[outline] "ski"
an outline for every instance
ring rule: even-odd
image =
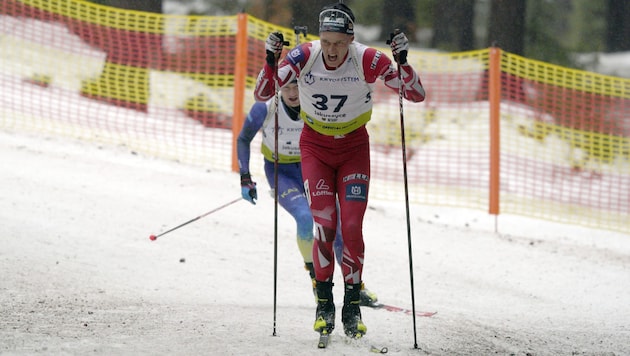
[[[330,335],[327,330],[324,330],[320,332],[318,344],[318,348],[323,349],[321,348],[326,348],[328,345]]]
[[[383,309],[392,312],[398,312],[403,313],[411,316],[414,312],[410,309],[400,307],[392,305],[376,302],[365,306],[375,309]],[[416,311],[416,316],[425,317],[430,317],[436,314],[437,312]]]

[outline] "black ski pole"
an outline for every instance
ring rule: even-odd
[[[403,166],[405,205],[406,211],[407,236],[408,244],[408,251],[411,291],[412,312],[414,341],[414,348],[418,349],[416,326],[415,298],[414,287],[413,259],[411,235],[410,215],[409,202],[408,181],[407,166],[406,145],[404,121],[403,98],[403,84],[400,64],[399,59],[395,57],[394,59],[397,63],[399,102],[400,121],[401,133],[402,155]],[[387,42],[389,45],[395,34],[400,34],[400,30],[396,29]]]
[[[274,289],[273,296],[274,294],[273,309],[273,336],[276,336],[276,325],[277,317],[276,319],[277,301],[277,276],[278,254],[278,175],[279,164],[278,159],[279,154],[278,149],[278,137],[279,127],[278,110],[280,91],[278,73],[278,62],[279,58],[275,58],[274,75],[275,93],[274,100],[275,112],[274,116],[275,120],[274,125]],[[281,39],[283,46],[290,44],[283,40],[283,36]]]

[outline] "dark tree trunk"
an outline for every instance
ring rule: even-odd
[[[295,26],[307,26],[309,34],[318,35],[319,33],[319,14],[321,9],[325,6],[335,2],[330,0],[310,0],[306,1],[292,1],[291,4],[293,16],[291,24],[291,29]],[[351,7],[351,3],[346,5]]]
[[[605,40],[606,46],[606,50],[610,52],[629,51],[630,49],[630,1],[626,0],[607,0],[606,25],[606,36]]]
[[[471,50],[475,48],[474,21],[474,14],[475,0],[466,0],[460,2],[460,11],[458,11],[458,23],[461,28],[458,43],[460,51],[466,51]]]
[[[488,32],[488,45],[495,45],[509,52],[520,55],[524,54],[524,40],[525,22],[526,0],[491,0],[490,16]]]
[[[415,12],[412,0],[383,0],[381,22],[381,32],[379,40],[384,41],[388,40],[395,29],[401,30],[411,42],[416,42],[416,31],[417,27],[416,22]]]
[[[433,36],[430,44],[432,48],[436,48],[453,51],[464,51],[474,49],[474,32],[473,28],[474,16],[474,10],[475,0],[443,0],[437,2],[435,5],[433,25]]]

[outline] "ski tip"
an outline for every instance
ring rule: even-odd
[[[386,347],[379,348],[374,346],[371,346],[370,349],[371,352],[376,353],[384,354],[388,352],[388,348]]]
[[[406,308],[388,304],[380,303],[373,303],[369,305],[364,306],[374,309],[381,309],[386,310],[392,312],[397,312],[409,315],[413,315],[413,310]],[[416,311],[414,315],[421,317],[430,317],[435,315],[438,311]]]

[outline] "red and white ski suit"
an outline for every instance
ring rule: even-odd
[[[315,237],[313,257],[317,281],[332,281],[335,261],[333,247],[339,214],[344,245],[342,271],[346,283],[354,284],[361,283],[364,257],[364,245],[362,229],[364,215],[367,207],[370,176],[370,154],[369,137],[365,125],[370,119],[372,111],[372,86],[378,77],[389,88],[398,93],[399,87],[398,73],[392,62],[384,53],[356,42],[351,43],[345,60],[338,68],[330,69],[325,66],[319,39],[295,47],[278,66],[278,85],[281,87],[297,79],[300,93],[301,116],[305,123],[300,139],[304,183],[315,225]],[[425,93],[418,75],[408,63],[400,66],[401,70],[403,98],[415,102],[424,101]],[[275,93],[274,69],[266,64],[259,75],[254,93],[256,99],[261,101],[270,99]],[[339,212],[336,207],[337,198],[339,202]]]

